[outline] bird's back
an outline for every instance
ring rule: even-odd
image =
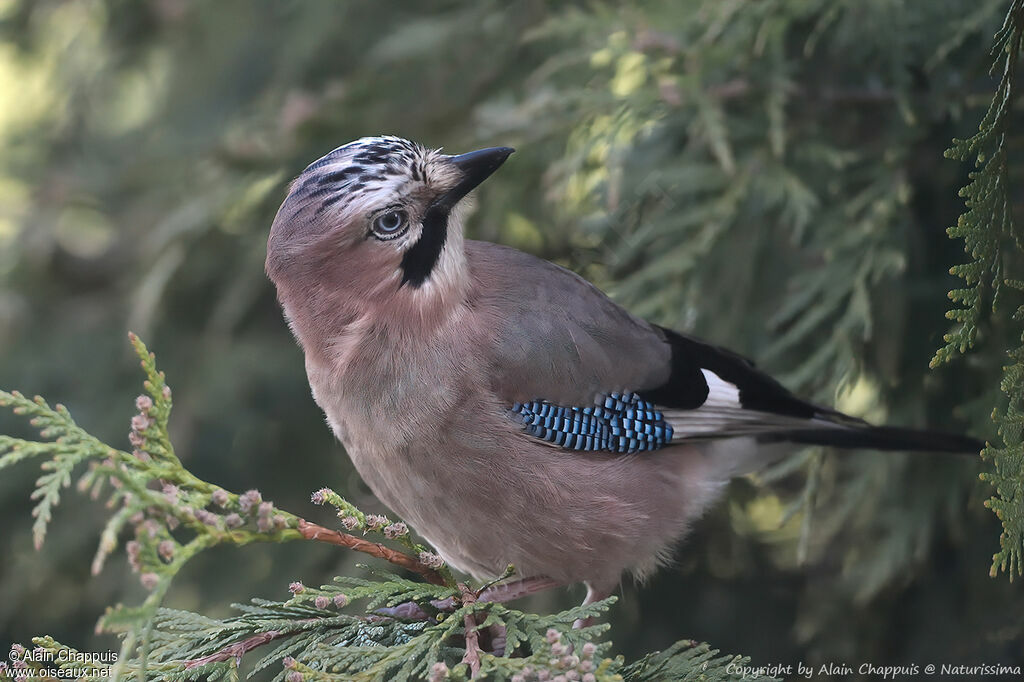
[[[487,242],[466,241],[466,256],[472,280],[470,303],[475,325],[486,331],[490,341],[481,348],[489,357],[492,370],[488,378],[495,393],[509,403],[540,398],[560,403],[591,402],[599,394],[657,385],[668,372],[671,350],[654,326],[630,314],[590,283],[569,270],[517,250]]]

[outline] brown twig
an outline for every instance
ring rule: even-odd
[[[478,625],[475,614],[469,613],[464,617],[465,635],[465,653],[461,662],[467,664],[470,669],[470,677],[475,678],[479,672],[481,664],[480,656],[481,650],[479,639]],[[459,587],[462,593],[462,604],[470,604],[476,602],[476,594],[463,583],[459,583]]]
[[[438,572],[422,563],[415,558],[381,544],[365,540],[356,536],[332,530],[304,520],[300,519],[298,523],[298,532],[307,539],[324,542],[356,550],[384,560],[417,573],[430,583],[438,585],[445,585],[444,579]]]
[[[232,658],[236,658],[236,663],[240,663],[243,656],[250,651],[270,642],[286,633],[274,630],[258,634],[224,648],[212,654],[197,659],[193,659],[185,662],[185,668],[189,669],[210,663],[226,661]]]

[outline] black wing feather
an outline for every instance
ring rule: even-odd
[[[672,330],[655,325],[671,348],[671,372],[666,382],[655,388],[637,392],[645,399],[668,408],[681,409],[697,409],[706,401],[709,391],[702,369],[709,370],[738,388],[742,407],[754,411],[806,419],[825,414],[841,414],[826,408],[822,408],[797,398],[773,378],[758,370],[752,361],[734,352],[684,336]]]
[[[897,427],[877,426],[835,410],[810,403],[795,396],[777,381],[757,369],[752,361],[729,350],[686,337],[670,329],[657,327],[671,348],[671,371],[665,382],[653,388],[636,392],[641,398],[669,410],[680,410],[684,423],[691,422],[696,427],[691,435],[677,425],[675,436],[678,440],[718,438],[752,435],[765,442],[781,441],[846,448],[866,448],[882,450],[916,450],[970,454],[975,455],[985,446],[980,440],[961,435]],[[700,415],[711,392],[703,370],[709,371],[738,389],[739,404],[731,410],[716,406],[704,407],[705,415]]]

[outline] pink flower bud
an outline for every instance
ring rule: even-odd
[[[366,524],[370,530],[378,530],[391,523],[384,515],[371,514],[366,516]]]
[[[436,554],[424,551],[419,553],[418,558],[421,564],[436,570],[442,568],[444,565],[444,561]]]
[[[131,419],[131,426],[134,431],[141,433],[150,427],[152,423],[150,419],[146,415],[138,414]]]
[[[148,572],[140,575],[140,581],[144,588],[151,591],[157,587],[160,579],[158,574],[152,572]]]
[[[432,665],[429,678],[429,682],[441,682],[448,677],[449,670],[446,664],[442,662],[437,662]]]
[[[220,518],[217,514],[204,509],[197,509],[194,514],[197,520],[206,525],[213,526],[218,526]]]
[[[261,494],[258,490],[252,489],[243,494],[239,499],[239,505],[242,513],[247,515],[262,502],[262,498]]]
[[[170,484],[164,484],[162,490],[165,497],[170,504],[177,504],[179,497],[179,490],[177,486]]]
[[[383,530],[385,536],[390,539],[394,539],[408,534],[408,529],[407,524],[400,522],[386,526]]]

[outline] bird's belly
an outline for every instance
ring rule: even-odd
[[[342,442],[357,472],[377,498],[418,533],[454,568],[480,578],[498,576],[513,558],[492,540],[496,536],[494,529],[500,522],[504,511],[501,504],[489,496],[480,496],[480,488],[451,471],[451,463],[433,452],[407,446],[390,449],[377,446],[364,447],[341,437]]]
[[[626,569],[644,573],[665,558],[670,547],[723,489],[723,481],[706,477],[704,457],[695,448],[677,447],[663,452],[629,456],[569,452],[534,443],[515,434],[505,443],[486,442],[475,446],[458,439],[422,446],[409,446],[391,451],[349,445],[349,454],[357,470],[378,498],[428,541],[451,566],[479,578],[497,577],[512,563],[521,577],[543,575],[565,583],[584,581],[613,586]]]
[[[310,375],[315,396],[361,477],[380,500],[427,540],[449,564],[478,578],[496,577],[512,563],[520,576],[546,576],[565,583],[585,581],[611,588],[625,569],[643,573],[665,558],[666,551],[721,491],[723,483],[695,446],[674,446],[657,452],[628,455],[562,450],[527,436],[483,388],[465,391],[467,384],[453,381],[453,375],[431,377],[431,383],[396,380],[382,396],[379,386],[346,381],[316,385],[326,374]],[[404,393],[396,388],[411,386],[418,389]]]

